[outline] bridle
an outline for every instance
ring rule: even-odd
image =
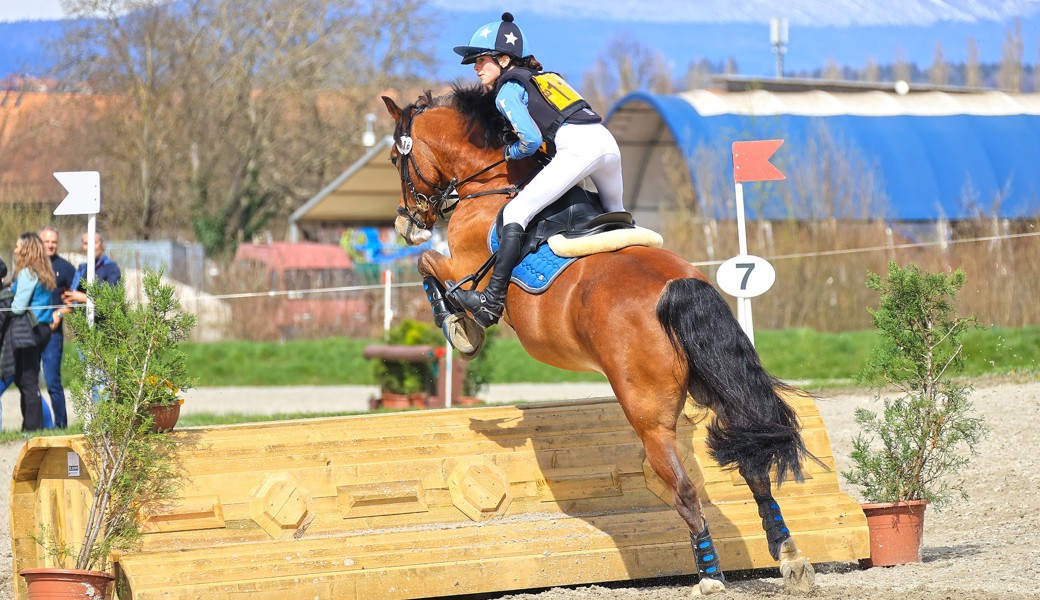
[[[416,105],[412,106],[402,133],[395,142],[396,149],[404,160],[399,169],[402,185],[403,206],[397,206],[397,212],[406,218],[418,229],[428,229],[427,225],[419,218],[420,214],[433,210],[435,215],[445,220],[449,218],[459,201],[488,195],[505,194],[516,194],[533,173],[522,182],[503,188],[478,192],[459,197],[457,189],[505,162],[505,158],[499,160],[469,176],[460,180],[455,176],[443,187],[439,187],[424,176],[418,166],[413,151],[412,127],[416,118],[428,108],[428,104]],[[425,186],[434,191],[432,195],[420,193],[416,188],[412,179],[412,171]],[[408,206],[410,198],[413,207]],[[397,159],[392,162],[397,166]]]

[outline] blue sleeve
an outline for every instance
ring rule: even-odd
[[[510,160],[518,160],[533,155],[541,146],[543,141],[541,131],[532,118],[528,110],[528,94],[523,85],[515,81],[509,81],[502,86],[496,97],[496,105],[500,113],[506,117],[519,139],[508,147],[507,152]]]
[[[81,288],[85,281],[86,264],[84,263],[77,268],[73,276],[72,282],[69,289],[75,291],[83,291]]]
[[[98,277],[102,280],[112,285],[117,285],[121,279],[121,272],[117,264],[106,256],[105,259],[105,265],[106,267],[104,275]]]
[[[12,301],[11,310],[12,314],[22,314],[29,308],[38,279],[28,268],[23,268],[18,274],[16,281],[16,289],[14,297]]]

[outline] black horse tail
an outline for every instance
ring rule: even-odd
[[[710,454],[724,468],[737,468],[744,475],[768,475],[770,467],[776,466],[778,483],[792,477],[798,481],[804,480],[800,461],[806,457],[819,462],[804,446],[796,414],[779,393],[794,390],[766,372],[754,347],[723,298],[712,285],[698,278],[672,280],[664,289],[657,305],[657,317],[670,338],[677,354],[684,356],[688,367],[687,389],[698,403],[712,409],[717,415],[707,427],[707,443]]]

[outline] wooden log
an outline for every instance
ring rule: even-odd
[[[668,505],[671,496],[648,465],[641,445],[614,399],[343,417],[180,430],[170,433],[179,444],[177,460],[184,474],[179,498],[154,509],[145,507],[141,547],[118,557],[118,577],[132,599],[340,597],[419,598],[691,573],[695,571],[687,527]],[[807,446],[829,468],[807,463],[805,483],[786,482],[774,492],[804,555],[817,562],[854,561],[869,555],[867,525],[856,501],[840,491],[826,431],[811,398],[791,398],[802,422]],[[89,491],[89,473],[69,477],[66,454],[81,448],[81,437],[31,439],[16,464],[11,505],[11,530],[16,570],[46,562],[30,535],[42,525],[58,526],[65,540],[78,540]],[[711,413],[689,403],[677,431],[683,464],[706,498],[704,508],[726,570],[773,567],[754,501],[744,481],[711,461],[706,452],[704,426]],[[17,598],[25,598],[24,583],[15,575]]]

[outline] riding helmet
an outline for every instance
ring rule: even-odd
[[[496,21],[486,24],[474,33],[468,45],[454,47],[453,51],[463,57],[461,64],[473,64],[479,56],[505,54],[517,59],[524,57],[524,37],[521,30],[513,21],[513,15],[508,12],[504,12],[501,21]]]

